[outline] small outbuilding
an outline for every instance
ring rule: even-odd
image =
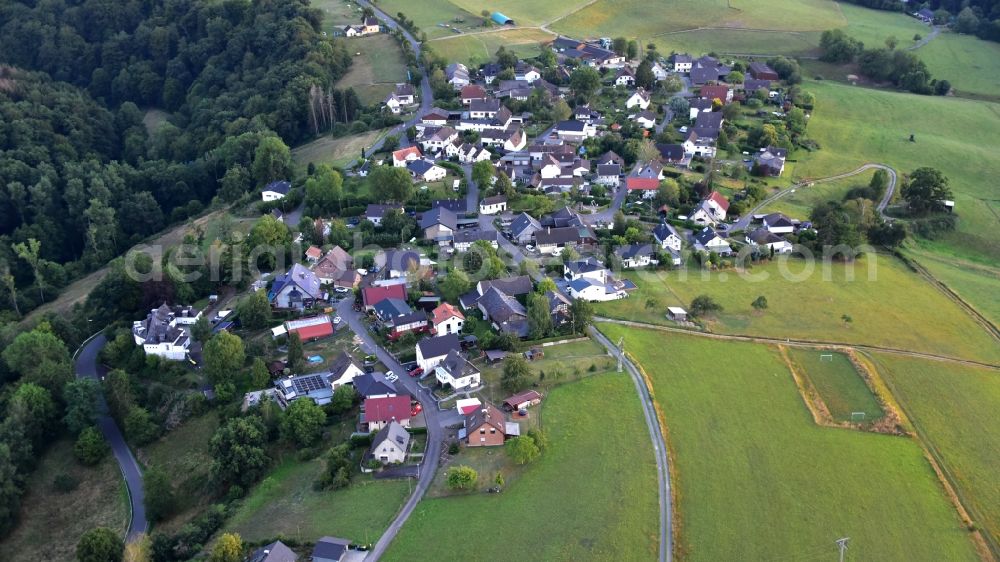
[[[530,390],[509,397],[503,401],[503,406],[506,411],[518,411],[540,403],[542,397],[536,390]]]
[[[680,307],[667,307],[667,317],[672,320],[682,322],[687,321],[688,317],[686,310]]]
[[[499,12],[493,12],[491,15],[491,20],[499,25],[515,25],[515,21]]]

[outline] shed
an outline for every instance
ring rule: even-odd
[[[491,20],[500,25],[515,25],[515,21],[499,12],[493,12],[491,15]]]
[[[533,405],[539,404],[541,400],[541,396],[536,390],[530,390],[509,397],[503,401],[503,407],[509,411],[515,411],[527,408]]]
[[[667,307],[667,318],[677,321],[687,321],[687,312],[683,308],[677,307]]]

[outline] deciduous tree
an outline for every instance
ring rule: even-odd
[[[122,562],[124,549],[124,542],[118,533],[106,527],[99,527],[85,532],[77,544],[76,555],[78,562]]]
[[[293,401],[286,410],[280,424],[282,438],[301,447],[308,447],[317,443],[322,436],[323,429],[326,419],[325,412],[310,399]]]
[[[523,465],[532,462],[538,458],[541,452],[539,448],[532,437],[525,435],[509,439],[505,444],[505,449],[509,457],[517,464]]]
[[[456,490],[469,490],[475,488],[478,478],[478,474],[476,470],[471,467],[464,465],[459,465],[449,469],[447,473],[447,483],[450,488]]]
[[[504,359],[503,370],[501,377],[501,383],[504,389],[510,392],[517,392],[524,388],[528,383],[530,379],[530,370],[524,357],[520,354],[510,354]]]
[[[203,353],[206,373],[214,384],[231,383],[235,380],[236,373],[242,370],[246,358],[244,345],[240,337],[225,331],[221,331],[210,339],[204,346]]]

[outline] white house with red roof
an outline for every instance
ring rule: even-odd
[[[699,202],[690,216],[690,220],[699,225],[714,225],[725,220],[729,206],[729,201],[717,191],[713,191],[708,197]]]
[[[663,178],[662,167],[659,163],[652,161],[644,165],[640,162],[626,179],[626,188],[631,191],[642,191],[644,198],[650,198],[654,197],[659,187],[660,182]]]
[[[393,167],[406,167],[409,162],[418,160],[422,158],[422,154],[418,146],[412,146],[397,150],[392,153]]]
[[[453,334],[461,333],[464,325],[464,315],[460,312],[458,308],[448,303],[443,303],[432,311],[432,319],[433,331],[436,335]]]

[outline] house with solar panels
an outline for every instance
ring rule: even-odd
[[[334,390],[328,379],[328,373],[316,373],[312,374],[295,375],[275,380],[274,385],[276,389],[275,398],[283,409],[296,400],[307,398],[312,400],[318,405],[322,406],[330,403]]]

